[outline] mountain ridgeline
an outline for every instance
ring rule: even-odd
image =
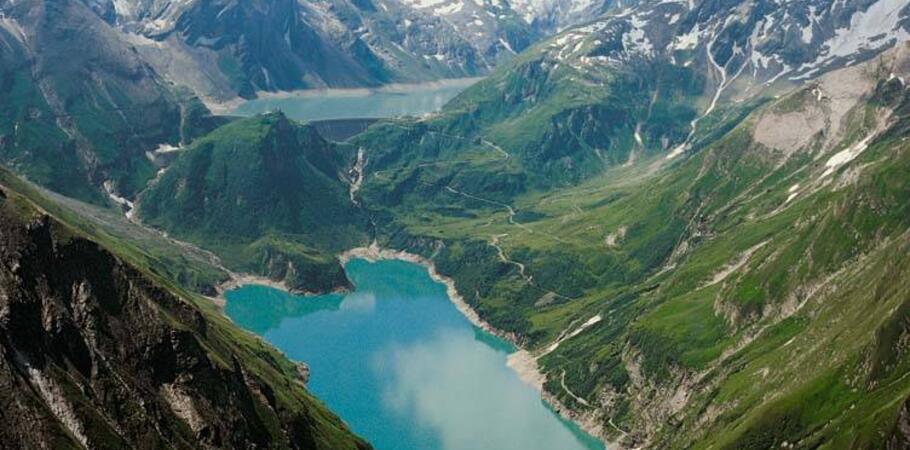
[[[453,2],[448,5],[401,0],[339,0],[303,2],[293,0],[215,1],[185,1],[91,0],[90,4],[100,18],[123,33],[121,39],[132,43],[140,54],[159,72],[214,100],[256,96],[257,92],[308,88],[376,86],[391,82],[411,82],[485,74],[537,39],[540,35],[504,2]]]
[[[835,70],[778,98],[767,99],[706,119],[717,121],[684,152],[674,154],[672,146],[634,164],[615,165],[567,189],[521,189],[501,181],[504,173],[489,162],[467,161],[464,153],[440,154],[450,158],[388,171],[382,158],[400,151],[382,139],[371,142],[370,135],[389,136],[378,126],[357,139],[367,150],[363,203],[388,220],[381,228],[379,244],[431,256],[439,271],[454,278],[459,291],[481,316],[531,349],[528,358],[547,375],[546,396],[590,429],[622,448],[902,448],[907,445],[908,355],[902,340],[910,336],[907,312],[908,286],[901,282],[910,264],[908,256],[907,102],[908,46],[904,44],[862,64]],[[425,148],[432,148],[430,127],[447,119],[448,110],[439,117],[413,125],[391,124],[405,135],[423,132]],[[487,184],[463,181],[468,175]],[[527,179],[538,174],[522,169]]]
[[[233,122],[198,140],[184,150],[163,175],[142,194],[138,205],[140,218],[146,223],[166,230],[174,236],[214,250],[232,268],[260,273],[285,282],[296,290],[321,291],[350,287],[334,254],[366,241],[366,218],[350,199],[348,164],[351,149],[325,141],[312,126],[295,123],[279,112]]]
[[[97,206],[49,194],[4,172],[3,179],[0,320],[2,402],[22,413],[0,430],[0,437],[36,444],[107,447],[136,445],[187,447],[196,440],[213,447],[363,448],[363,444],[303,391],[289,362],[227,323],[208,302],[181,289],[206,292],[240,272],[266,276],[296,291],[320,292],[352,288],[336,255],[370,243],[422,255],[447,277],[479,316],[522,348],[519,364],[539,371],[544,399],[614,448],[899,449],[910,447],[910,160],[910,3],[906,0],[484,2],[382,0],[306,2],[25,0],[0,4],[0,139],[1,161],[30,181]],[[326,141],[312,125],[296,123],[278,112],[243,119],[213,117],[196,96],[218,99],[300,87],[370,85],[430,77],[484,73],[494,71],[434,114],[378,121],[344,143]],[[27,423],[42,424],[32,437]]]
[[[222,121],[212,118],[195,97],[185,91],[169,85],[119,37],[117,31],[107,26],[81,1],[46,2],[30,1],[0,4],[0,92],[4,99],[0,106],[0,160],[28,178],[62,193],[97,203],[107,202],[104,190],[128,197],[142,189],[159,168],[145,155],[163,144],[177,145],[213,128]]]
[[[184,292],[154,274],[138,268],[130,259],[120,256],[43,211],[29,198],[3,184],[0,190],[0,398],[5,415],[0,440],[6,448],[283,448],[312,449],[369,449],[369,445],[352,435],[337,417],[306,393],[298,367],[260,341],[236,329],[205,299]]]
[[[787,2],[680,2],[640,1],[543,40],[512,60],[505,70],[500,70],[454,99],[438,116],[377,126],[358,139],[358,146],[373,147],[372,169],[383,169],[382,193],[410,194],[420,187],[420,195],[432,194],[433,184],[444,197],[443,183],[482,187],[484,183],[498,188],[483,190],[502,201],[517,192],[574,184],[610,168],[660,154],[675,156],[704,147],[770,97],[788,91],[821,74],[872,57],[908,37],[906,1],[863,2],[811,1]],[[474,176],[476,165],[492,167],[493,181]],[[433,166],[432,176],[424,169]]]
[[[390,1],[380,7],[370,2],[307,2],[285,1],[223,2],[195,1],[30,0],[0,3],[0,91],[4,100],[0,108],[0,161],[33,181],[67,195],[98,204],[132,200],[168,161],[167,150],[189,144],[196,137],[226,122],[212,116],[200,99],[216,103],[241,97],[255,97],[258,92],[309,88],[377,86],[388,82],[414,82],[485,74],[541,37],[503,3],[437,11],[406,2]],[[458,27],[475,28],[471,33],[458,32]]]

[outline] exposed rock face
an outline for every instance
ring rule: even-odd
[[[475,85],[435,118],[370,130],[353,140],[372,151],[362,198],[365,205],[403,205],[399,217],[415,218],[428,209],[446,218],[429,226],[386,226],[379,235],[381,245],[419,253],[433,260],[488,323],[524,338],[546,377],[543,388],[577,413],[594,414],[601,426],[588,428],[629,448],[818,448],[850,441],[853,448],[905,447],[907,374],[907,283],[894,283],[907,273],[907,215],[908,45],[904,42],[867,60],[825,73],[793,90],[769,96],[742,115],[716,115],[711,119],[730,123],[688,154],[680,154],[652,178],[613,171],[617,186],[608,178],[538,197],[515,197],[506,186],[484,184],[519,163],[556,160],[580,144],[520,147],[514,143],[541,129],[555,142],[590,136],[592,142],[606,142],[608,124],[624,130],[635,149],[660,141],[634,122],[645,107],[606,120],[558,97],[560,82],[581,88],[602,80],[615,86],[626,61],[584,61],[585,50],[605,34],[577,28],[542,44],[511,68]],[[508,158],[483,160],[487,168],[463,163],[455,170],[423,162],[451,159],[445,144],[495,151],[480,139],[442,139],[474,133],[506,150]],[[570,113],[557,115],[552,132],[536,123],[516,134],[511,128],[547,102]],[[482,207],[494,211],[488,223],[502,228],[468,231],[446,226],[464,216],[483,225]],[[572,339],[560,340],[584,321],[601,315],[604,319]],[[735,109],[737,104],[722,95],[716,110]],[[423,212],[417,206],[437,189],[440,193]],[[580,82],[558,77],[560,72],[587,78]],[[436,248],[423,244],[433,236],[445,242]],[[539,156],[521,151],[523,147],[550,152]],[[671,75],[672,87],[688,79]],[[600,97],[593,102],[626,106]],[[622,228],[622,239],[605,234]]]
[[[622,7],[624,2],[611,0],[511,0],[509,3],[514,10],[520,13],[524,20],[530,24],[537,30],[544,32],[550,32],[557,31],[601,15],[615,6]]]
[[[910,447],[910,398],[902,405],[897,423],[895,425],[893,433],[888,443],[888,450],[904,449]]]
[[[74,234],[65,226],[32,208],[21,197],[9,198],[5,193],[0,200],[0,406],[4,412],[0,441],[22,448],[353,448],[369,448],[307,394],[295,380],[294,366],[220,319],[214,319],[93,242]]]
[[[405,2],[390,2],[388,10],[363,2],[298,2],[293,0],[244,2],[64,1],[27,0],[0,4],[0,94],[5,100],[0,107],[0,161],[36,182],[70,196],[102,204],[107,196],[132,200],[169,160],[155,149],[183,146],[219,123],[185,87],[210,99],[221,100],[267,91],[328,87],[375,86],[380,84],[482,74],[536,39],[504,5],[491,16],[485,10],[455,15],[484,33],[459,34],[449,20]],[[471,14],[482,14],[485,26],[475,25]],[[99,189],[108,181],[110,188],[106,194]]]
[[[634,60],[668,60],[678,67],[697,67],[709,77],[708,87],[719,99],[725,96],[736,98],[753,96],[769,86],[806,82],[828,71],[861,62],[910,38],[910,14],[906,0],[868,0],[849,2],[830,0],[808,0],[781,2],[767,0],[749,1],[710,1],[668,2],[655,0],[613,5],[607,14],[580,26],[569,29],[547,42],[546,48],[550,59],[590,72],[600,67],[619,69]]]
[[[294,0],[234,2],[185,0],[176,2],[95,0],[94,10],[103,19],[123,32],[122,38],[134,43],[139,51],[159,72],[213,99],[254,96],[256,92],[307,88],[373,86],[384,83],[428,80],[443,77],[461,77],[487,73],[499,62],[521,51],[540,36],[504,2],[416,2],[408,0],[324,0],[303,2]]]
[[[109,180],[116,194],[129,198],[154,176],[157,166],[145,155],[165,143],[175,145],[192,140],[198,128],[207,132],[215,123],[203,106],[189,94],[180,93],[147,64],[130,43],[122,40],[119,32],[100,19],[84,3],[74,0],[49,1],[29,0],[0,4],[0,113],[0,161],[33,180],[67,195],[101,203],[100,187]]]

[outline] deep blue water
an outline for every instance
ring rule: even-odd
[[[552,412],[540,399],[539,394],[505,365],[508,353],[514,350],[509,344],[477,328],[465,319],[448,299],[444,285],[434,282],[422,266],[402,261],[370,262],[358,259],[350,261],[345,267],[356,289],[353,293],[302,297],[264,286],[245,286],[227,293],[226,314],[241,326],[260,335],[295,360],[305,361],[312,369],[308,388],[346,421],[354,431],[367,439],[379,450],[564,450],[603,449],[601,444]]]

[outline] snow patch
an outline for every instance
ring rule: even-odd
[[[654,48],[647,36],[643,27],[647,24],[647,21],[643,20],[636,16],[632,16],[629,22],[633,28],[623,35],[623,46],[626,52],[632,52],[647,56],[652,56],[654,52]]]
[[[557,349],[559,345],[563,342],[576,336],[580,334],[588,328],[598,323],[602,320],[602,316],[598,314],[589,319],[583,324],[577,328],[567,335],[559,339],[548,347],[546,353],[549,353]]]
[[[0,28],[5,30],[21,43],[26,44],[26,35],[23,29],[15,19],[9,17],[5,17],[1,12],[0,15]]]
[[[464,4],[459,2],[455,2],[439,8],[436,8],[433,12],[437,15],[450,15],[459,12],[463,9]]]
[[[839,168],[853,160],[868,148],[869,144],[876,135],[876,133],[872,133],[853,145],[833,155],[825,164],[826,169],[820,178],[824,178],[830,175]]]
[[[429,8],[446,2],[448,0],[400,0],[404,3],[410,6],[417,8]],[[460,9],[460,2],[456,2],[459,6]]]
[[[170,153],[182,151],[182,147],[178,147],[167,143],[163,143],[158,146],[153,152],[155,154],[165,154]]]
[[[698,26],[696,26],[686,34],[680,35],[675,38],[673,44],[673,50],[686,50],[696,48],[699,42],[700,30]]]
[[[511,53],[513,54],[517,54],[517,53],[511,46],[508,42],[502,38],[499,38],[499,43],[507,50]]]
[[[898,42],[910,40],[910,35],[900,23],[902,18],[900,13],[907,5],[907,0],[879,0],[873,4],[865,11],[857,11],[851,18],[849,27],[835,30],[835,35],[822,45],[823,50],[815,62],[804,64],[799,70],[815,69],[839,57],[848,57],[864,51],[880,49]],[[803,78],[814,72],[810,71],[795,79]]]

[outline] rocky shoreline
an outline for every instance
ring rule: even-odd
[[[224,292],[238,288],[244,285],[254,284],[266,286],[295,293],[287,284],[282,281],[276,281],[266,277],[250,274],[234,274],[231,278],[217,287],[219,294],[223,294]]]
[[[209,298],[222,310],[226,304],[225,292],[238,288],[242,286],[251,284],[262,285],[289,292],[296,293],[283,282],[278,282],[266,277],[250,274],[241,274],[231,273],[229,279],[220,284],[215,287],[216,295]]]
[[[473,325],[498,337],[505,339],[514,344],[515,336],[510,333],[505,333],[493,327],[482,319],[465,301],[463,297],[458,293],[452,279],[438,273],[433,262],[418,255],[402,251],[383,249],[374,243],[370,246],[351,249],[338,255],[342,266],[352,259],[363,259],[374,262],[380,260],[402,260],[426,267],[432,280],[445,285],[449,299],[456,307]]]
[[[599,422],[595,410],[588,413],[573,410],[564,405],[557,397],[545,389],[546,375],[539,371],[536,357],[523,347],[519,338],[516,334],[499,330],[483,320],[475,310],[468,304],[457,290],[453,279],[439,273],[433,261],[416,254],[398,250],[384,249],[374,243],[367,247],[360,247],[349,250],[337,255],[342,266],[352,259],[363,259],[373,262],[381,260],[398,260],[410,262],[426,268],[431,279],[446,286],[447,296],[461,314],[477,327],[512,344],[517,350],[507,357],[507,366],[516,372],[522,382],[532,387],[540,393],[541,397],[556,413],[579,426],[582,430],[604,442],[610,450],[623,448],[616,443],[608,442],[604,428]],[[225,303],[224,293],[244,285],[253,284],[263,285],[297,294],[311,294],[293,291],[283,282],[278,282],[265,277],[249,274],[233,274],[231,278],[217,287],[218,296],[212,300],[222,309]]]
[[[522,346],[517,335],[497,329],[482,319],[479,315],[464,299],[457,290],[453,279],[438,272],[433,261],[418,255],[403,251],[380,248],[375,242],[368,247],[355,248],[339,254],[339,259],[342,265],[352,259],[364,259],[369,261],[388,260],[401,260],[424,266],[433,280],[446,286],[447,296],[460,312],[475,326],[493,335],[510,342],[517,350],[507,357],[507,366],[517,373],[521,381],[535,388],[547,404],[562,417],[575,423],[585,432],[603,441],[610,450],[621,448],[617,443],[608,442],[603,427],[598,422],[596,413],[585,413],[573,410],[564,405],[556,396],[544,389],[546,375],[540,372],[536,357]]]

